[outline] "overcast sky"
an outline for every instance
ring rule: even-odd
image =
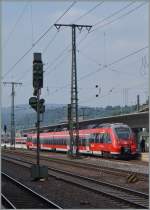
[[[32,80],[32,61],[34,52],[41,52],[44,65],[44,86],[42,90],[42,95],[45,99],[47,104],[66,104],[70,103],[71,64],[71,27],[60,28],[59,33],[53,25],[60,16],[68,9],[68,12],[56,23],[70,24],[68,23],[81,24],[89,24],[93,26],[89,34],[85,28],[80,32],[76,28],[77,58],[78,90],[79,105],[87,106],[128,105],[132,105],[136,103],[136,97],[138,93],[142,104],[148,98],[148,1],[79,1],[73,4],[73,1],[33,1],[2,1],[2,54],[3,82],[8,81],[23,82],[23,86],[16,86],[15,105],[28,104],[28,100],[33,95]],[[2,102],[2,106],[10,106],[11,102],[11,86],[3,85]],[[19,62],[19,60],[33,45],[33,48]],[[42,37],[38,43],[36,42],[50,27],[50,30]],[[99,93],[99,97],[94,96]],[[99,86],[97,89],[95,85]]]

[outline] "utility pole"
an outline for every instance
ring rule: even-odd
[[[70,155],[72,156],[75,148],[75,152],[76,156],[78,155],[79,145],[79,128],[78,109],[78,96],[77,81],[77,77],[76,58],[76,27],[81,32],[82,29],[85,28],[89,31],[87,32],[89,32],[92,26],[90,25],[86,25],[68,24],[54,24],[54,25],[58,31],[60,28],[61,27],[71,27],[72,31],[72,62],[71,81],[71,105],[70,110],[71,108],[70,115],[70,124],[69,128],[70,138],[70,145],[72,145],[74,146],[70,148]],[[73,147],[75,146],[76,148]]]
[[[140,106],[140,97],[141,96],[137,95],[137,112],[139,112]]]
[[[22,83],[16,82],[3,82],[4,85],[10,85],[12,86],[12,90],[11,94],[12,98],[11,103],[11,146],[12,144],[15,150],[15,119],[14,104],[15,90],[15,86],[20,85],[22,85]]]

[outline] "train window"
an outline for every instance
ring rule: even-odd
[[[95,143],[99,143],[99,137],[100,137],[98,132],[97,134],[96,132],[95,137]]]
[[[62,145],[63,143],[63,139],[59,139],[58,142],[58,144]]]
[[[102,143],[104,142],[104,136],[103,138],[104,134],[102,133],[100,133],[99,136],[99,142]]]
[[[79,139],[79,146],[83,145],[81,144],[82,142],[82,140],[80,136]]]
[[[44,139],[46,140],[46,144],[49,144],[49,139],[48,138]]]
[[[57,140],[56,136],[55,139],[53,143],[55,146],[57,141]]]
[[[95,134],[91,134],[89,140],[90,143],[94,143],[95,139]]]
[[[104,133],[103,136],[103,142],[106,143],[111,143],[111,139],[109,134],[108,133]]]
[[[85,146],[86,144],[85,140],[86,141],[85,139],[81,137],[81,146]]]
[[[27,142],[31,142],[32,140],[31,136],[30,138],[29,136],[27,139]]]
[[[129,139],[130,137],[130,133],[131,135],[130,129],[125,127],[117,127],[119,128],[115,128],[116,133],[119,139]]]
[[[84,137],[81,137],[80,139],[81,143],[80,141],[81,145],[81,146],[85,146],[85,141]]]
[[[40,142],[41,144],[45,144],[46,143],[45,140],[46,139],[40,138]]]
[[[36,138],[33,138],[32,141],[35,145],[37,142]]]
[[[66,145],[66,139],[64,137],[64,145]]]

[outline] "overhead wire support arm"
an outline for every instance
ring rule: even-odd
[[[76,24],[54,24],[54,25],[58,31],[60,28],[61,27],[76,27],[80,30],[79,31],[83,29],[81,28],[86,28],[89,33],[90,29],[91,31],[92,25],[88,25]]]
[[[78,103],[78,91],[77,80],[77,76],[76,57],[76,27],[81,32],[83,28],[87,28],[85,29],[89,32],[92,27],[92,25],[88,25],[72,24],[54,24],[54,25],[59,32],[60,27],[71,27],[72,31],[72,60],[71,79],[71,100],[69,118],[69,127],[70,143],[69,154],[71,157],[75,153],[76,156],[78,156],[79,152],[79,122]]]

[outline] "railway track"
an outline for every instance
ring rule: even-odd
[[[8,174],[1,172],[2,176],[2,181],[3,185],[2,190],[3,195],[2,196],[2,203],[6,208],[15,209],[22,209],[20,208],[29,209],[60,209],[60,207],[42,196],[29,188],[16,180],[8,175]],[[5,184],[5,188],[4,186]],[[6,186],[7,184],[7,188]]]
[[[127,178],[128,174],[129,176],[129,171],[127,171],[119,169],[109,168],[105,166],[98,165],[94,165],[89,163],[83,163],[79,161],[75,162],[74,160],[69,160],[57,158],[51,157],[53,158],[46,157],[42,155],[40,156],[41,160],[49,161],[60,164],[60,163],[66,165],[75,166],[73,167],[81,168],[89,170],[89,169],[93,171],[93,170],[96,171],[108,174],[110,174]],[[144,180],[149,178],[149,175],[147,174],[143,174],[138,172],[138,173],[135,174],[137,175],[139,180]],[[32,155],[32,157],[36,157],[36,154],[26,153],[15,151],[15,153],[20,154],[18,155],[23,154],[25,156],[30,158]],[[12,154],[14,154],[14,150],[13,152],[11,151]]]
[[[96,193],[102,194],[124,204],[125,208],[128,206],[136,208],[142,208],[148,209],[149,205],[149,195],[144,193],[133,190],[116,185],[101,181],[100,181],[83,176],[78,175],[70,172],[65,171],[50,167],[48,167],[49,172],[49,176],[52,176],[60,180],[76,185],[85,189],[88,190],[92,191]],[[25,161],[10,157],[12,158],[5,158],[5,160],[10,161],[18,161],[18,164],[22,164],[22,163],[30,165],[27,167],[30,167],[33,162],[29,161]],[[4,159],[3,156],[2,159]]]
[[[7,209],[16,209],[14,205],[1,193],[1,199],[3,206]]]

